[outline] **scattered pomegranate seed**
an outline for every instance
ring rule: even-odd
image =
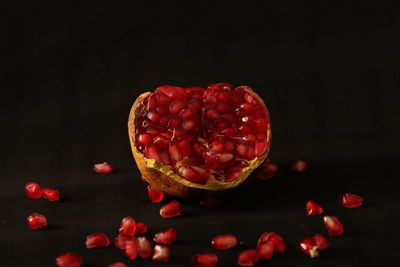
[[[165,205],[160,209],[160,213],[161,217],[165,218],[169,218],[173,217],[180,216],[180,204],[178,201],[174,200]]]
[[[363,203],[363,198],[360,196],[354,194],[348,193],[346,193],[339,196],[339,202],[342,207],[351,208],[353,208],[361,206]]]
[[[220,235],[213,238],[211,243],[212,243],[213,248],[219,250],[226,250],[236,246],[238,241],[235,235],[231,234],[222,234],[224,235]]]
[[[105,162],[103,163],[95,164],[93,168],[94,171],[99,174],[110,174],[113,170],[113,168],[109,163]]]
[[[307,214],[308,216],[319,215],[323,213],[323,211],[322,207],[318,205],[315,201],[310,200],[306,202],[306,208]]]
[[[318,234],[316,234],[313,236],[313,240],[314,240],[316,245],[317,245],[319,250],[325,250],[329,247],[329,243],[326,238],[322,235]]]
[[[155,234],[154,238],[154,242],[162,244],[170,245],[172,242],[176,240],[177,232],[175,228],[170,228],[165,231]]]
[[[298,159],[300,160],[296,160],[291,166],[291,170],[298,173],[302,173],[308,170],[308,163],[304,160]]]
[[[124,218],[123,218],[120,225],[119,232],[120,234],[125,236],[130,237],[134,236],[136,229],[136,225],[135,221],[132,217],[128,216]]]
[[[132,238],[126,241],[125,254],[129,259],[134,260],[136,259],[138,252],[138,242],[136,238],[136,237],[133,236]]]
[[[306,238],[301,239],[299,243],[299,250],[304,253],[310,255],[311,258],[315,258],[319,256],[318,247],[313,239],[309,237],[304,237]]]
[[[246,267],[250,267],[254,265],[254,263],[258,262],[259,261],[259,257],[258,252],[256,249],[249,249],[240,253],[238,259],[238,265]]]
[[[269,242],[264,242],[258,246],[258,252],[260,257],[264,259],[270,259],[272,257],[274,250],[274,246]]]
[[[109,266],[107,267],[127,267],[124,263],[120,262],[116,262],[109,264]]]
[[[33,230],[47,226],[47,221],[46,217],[40,214],[36,213],[32,213],[26,220],[28,225],[31,230]]]
[[[136,226],[135,235],[140,234],[147,232],[148,228],[147,228],[146,224],[142,223],[144,222],[139,222],[135,224],[137,225]]]
[[[194,255],[192,258],[192,263],[197,267],[214,267],[217,265],[218,259],[217,255],[214,253],[201,253]]]
[[[55,260],[56,265],[59,267],[78,267],[82,265],[83,264],[83,260],[81,256],[79,254],[73,253],[66,253],[59,255]]]
[[[269,242],[273,245],[275,251],[282,253],[285,251],[286,247],[284,240],[282,237],[274,232],[263,232],[258,241],[258,245],[259,247],[262,243]]]
[[[323,218],[324,224],[330,236],[339,236],[343,234],[344,230],[343,226],[337,217],[331,216],[324,216]]]
[[[153,252],[152,259],[155,262],[168,262],[170,257],[170,250],[168,246],[162,245],[155,245]]]
[[[43,195],[43,197],[48,200],[52,202],[54,201],[58,201],[60,196],[60,191],[56,189],[44,188],[42,189]]]
[[[257,177],[261,180],[267,180],[273,178],[277,173],[279,169],[277,165],[272,163],[268,160],[260,167],[260,169],[257,174]]]
[[[138,246],[138,253],[141,258],[147,258],[151,256],[152,254],[152,249],[151,245],[149,241],[146,237],[142,236],[141,236],[137,238]]]
[[[149,200],[154,203],[157,203],[162,201],[164,197],[164,194],[161,192],[155,189],[150,185],[148,185],[147,190]]]
[[[200,204],[207,207],[211,207],[214,208],[222,206],[222,202],[218,199],[213,197],[208,197],[210,198],[207,198],[200,200]]]
[[[86,247],[90,249],[93,248],[97,248],[106,247],[110,245],[110,241],[106,234],[104,233],[95,233],[86,237]]]
[[[42,197],[43,193],[39,185],[39,184],[32,182],[28,182],[25,186],[25,191],[27,196],[32,199],[39,199]]]
[[[122,235],[118,235],[114,240],[114,245],[118,248],[122,250],[125,250],[126,248],[126,241],[130,238]]]

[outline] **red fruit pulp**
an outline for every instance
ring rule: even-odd
[[[272,163],[268,160],[267,161],[263,163],[263,164],[260,168],[257,174],[257,177],[261,180],[267,180],[272,178],[276,175],[278,171],[278,167],[277,165]]]
[[[149,241],[146,237],[142,236],[141,236],[137,238],[138,246],[138,255],[142,258],[147,258],[151,256],[152,254],[152,247]]]
[[[124,263],[120,262],[116,262],[109,264],[109,266],[107,267],[126,267],[126,265]]]
[[[170,228],[165,231],[155,234],[155,236],[153,240],[157,243],[169,245],[174,241],[176,240],[177,232],[175,228]]]
[[[120,225],[119,232],[121,235],[129,237],[135,236],[134,235],[136,231],[136,225],[135,221],[132,217],[128,216],[124,218],[123,218]]]
[[[323,221],[324,219],[324,224],[330,236],[339,236],[343,234],[344,230],[343,226],[337,217],[331,216],[324,216]]]
[[[346,193],[339,196],[339,202],[342,207],[351,208],[353,208],[361,206],[363,203],[364,199],[360,196],[354,194],[348,193]]]
[[[28,182],[25,186],[25,191],[27,196],[32,199],[39,199],[42,197],[43,193],[39,185],[39,184],[32,182]]]
[[[164,194],[161,192],[151,187],[153,186],[149,185],[148,184],[147,191],[149,200],[154,203],[157,203],[162,201],[164,197]]]
[[[258,252],[260,257],[264,259],[268,259],[272,257],[274,251],[274,247],[271,242],[264,242],[258,246]]]
[[[218,260],[218,258],[216,254],[214,253],[201,253],[194,255],[192,258],[192,262],[194,266],[199,267],[213,267],[217,266]]]
[[[174,200],[165,205],[160,209],[160,213],[161,217],[166,218],[168,218],[180,216],[180,204],[178,201]]]
[[[323,213],[323,211],[322,207],[318,205],[319,204],[314,201],[310,200],[306,202],[306,208],[307,214],[308,216],[319,215]]]
[[[317,245],[319,250],[325,250],[329,247],[329,243],[326,238],[322,235],[318,234],[316,234],[313,236],[313,240],[314,240],[316,245]]]
[[[206,184],[211,177],[228,182],[239,178],[243,168],[247,166],[247,160],[252,160],[265,154],[269,147],[269,116],[264,104],[249,93],[245,87],[232,88],[230,84],[221,83],[209,85],[206,89],[199,87],[182,88],[171,86],[160,86],[144,100],[144,108],[135,119],[135,137],[137,149],[149,159],[154,159],[171,167],[176,174],[193,183],[200,184]]]
[[[274,232],[263,232],[258,241],[258,246],[265,242],[270,242],[273,246],[275,251],[282,253],[285,251],[286,247],[286,245],[283,238],[279,235]]]
[[[122,250],[125,250],[126,248],[126,241],[130,240],[129,239],[129,237],[121,235],[118,235],[114,240],[114,245],[118,248]]]
[[[54,201],[58,201],[60,196],[60,191],[56,189],[44,188],[42,189],[43,193],[43,197],[48,200],[52,202]]]
[[[94,171],[99,174],[110,174],[113,170],[113,168],[109,163],[105,162],[103,163],[99,163],[94,165],[93,168]]]
[[[148,228],[147,228],[146,224],[143,223],[143,222],[140,222],[136,223],[136,228],[135,235],[147,232]]]
[[[162,245],[155,245],[153,252],[152,259],[155,262],[168,262],[170,257],[170,250],[168,246]]]
[[[318,247],[316,244],[315,240],[309,237],[304,237],[306,238],[301,239],[299,243],[299,250],[304,253],[310,255],[311,258],[314,258],[319,256]]]
[[[129,259],[134,260],[136,259],[138,252],[138,242],[136,238],[137,237],[132,237],[132,238],[126,241],[125,246],[125,254]]]
[[[31,230],[33,230],[47,226],[47,221],[46,217],[40,214],[36,213],[32,213],[26,220],[28,225]]]
[[[82,265],[83,264],[83,260],[81,256],[79,254],[73,253],[66,253],[59,255],[55,260],[56,265],[60,267],[78,267]]]
[[[104,233],[95,233],[86,237],[86,247],[90,249],[91,248],[95,248],[106,247],[110,245],[110,241],[106,234]]]
[[[259,255],[257,250],[255,249],[248,249],[250,250],[246,250],[240,253],[238,259],[238,264],[239,266],[250,267],[254,265],[254,263],[258,262],[259,260]]]
[[[213,238],[211,243],[212,243],[213,248],[219,250],[226,250],[236,246],[238,241],[235,235],[231,234],[222,234],[224,235],[220,235]]]

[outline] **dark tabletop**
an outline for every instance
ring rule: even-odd
[[[1,95],[0,222],[0,266],[52,266],[56,256],[69,250],[84,256],[85,266],[104,266],[115,261],[122,261],[131,266],[158,266],[150,260],[130,261],[115,247],[90,250],[85,248],[85,236],[95,232],[104,232],[112,238],[116,236],[120,220],[129,215],[149,226],[148,238],[168,227],[178,228],[178,240],[171,246],[172,256],[167,266],[190,266],[190,257],[197,252],[211,251],[210,240],[217,234],[234,233],[242,243],[239,247],[225,252],[217,252],[222,266],[235,266],[238,251],[255,246],[258,236],[265,231],[274,231],[285,237],[288,247],[286,252],[258,265],[281,266],[398,266],[400,211],[398,163],[400,127],[399,123],[400,75],[400,10],[398,1],[336,1],[332,4],[322,1],[275,1],[261,5],[238,1],[193,4],[191,0],[178,4],[166,0],[161,4],[129,1],[40,1],[11,1],[3,4],[3,19]],[[132,103],[139,94],[163,84],[186,86],[203,85],[221,81],[249,85],[264,98],[271,112],[273,137],[271,159],[280,165],[280,172],[272,181],[257,181],[233,195],[223,197],[224,206],[218,209],[202,208],[195,200],[182,200],[182,216],[164,220],[158,215],[161,204],[149,203],[145,188],[131,154],[127,131],[127,118]],[[318,233],[326,234],[321,216],[309,217],[305,215],[304,202],[309,199],[319,202],[327,212],[340,218],[346,231],[342,237],[328,238],[332,246],[315,260],[297,251],[297,242],[303,236]],[[29,200],[24,193],[24,184],[29,181],[35,181],[46,187],[59,188],[62,196],[60,202],[52,203],[45,200]],[[355,209],[340,208],[336,197],[345,191],[365,197],[365,205]],[[32,211],[47,215],[49,226],[40,230],[30,231],[24,220]],[[310,162],[310,172],[295,175],[288,170],[291,160],[302,157]],[[109,161],[117,169],[112,175],[98,175],[92,171],[92,164]]]

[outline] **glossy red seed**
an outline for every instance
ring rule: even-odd
[[[25,186],[25,191],[27,196],[32,199],[39,199],[42,197],[43,193],[39,185],[39,184],[32,182],[28,182]]]
[[[60,200],[59,199],[60,195],[60,191],[56,189],[44,188],[42,189],[43,195],[43,197],[48,200],[52,202]]]
[[[81,256],[79,254],[73,253],[66,253],[59,255],[55,260],[56,265],[59,267],[78,267],[82,265],[83,264],[83,260]]]
[[[31,230],[33,230],[47,226],[47,221],[46,217],[40,214],[36,213],[32,213],[26,220],[28,225]]]
[[[153,240],[157,243],[169,245],[174,241],[176,240],[177,232],[175,228],[170,228],[162,232],[156,233]]]
[[[286,245],[283,238],[279,235],[274,232],[263,232],[258,241],[258,246],[265,242],[270,242],[273,246],[275,251],[282,253],[285,251],[286,247]]]
[[[151,202],[156,203],[161,202],[163,200],[164,196],[165,195],[161,192],[155,189],[150,185],[148,185],[147,190],[148,197]]]
[[[330,236],[339,236],[343,234],[344,230],[343,226],[337,217],[331,216],[324,216],[323,218],[324,224]]]
[[[302,238],[299,243],[299,250],[304,253],[310,255],[311,258],[314,258],[319,256],[318,247],[313,239],[309,237],[304,237],[306,238]]]
[[[217,266],[218,260],[218,258],[216,254],[214,253],[201,253],[194,255],[192,258],[192,262],[194,266],[199,267],[213,267]]]
[[[238,241],[235,235],[231,234],[222,234],[224,235],[220,235],[213,238],[211,243],[214,249],[221,250],[226,250],[236,246]]]
[[[128,216],[124,218],[123,218],[120,225],[119,232],[121,235],[125,236],[130,237],[134,236],[136,229],[136,225],[135,221],[132,217]]]
[[[106,234],[104,233],[95,233],[86,237],[86,248],[92,249],[90,248],[97,248],[106,247],[110,245],[110,241]]]
[[[136,238],[137,237],[132,237],[132,238],[126,241],[125,254],[129,259],[134,260],[136,259],[138,252],[138,242]]]
[[[261,180],[267,180],[272,178],[276,175],[278,171],[278,167],[277,165],[272,163],[268,160],[260,167],[260,169],[257,174],[257,178]]]
[[[126,267],[128,266],[121,262],[115,262],[110,264],[109,263],[108,267]]]
[[[94,171],[99,174],[110,174],[113,170],[113,168],[109,163],[105,162],[103,163],[95,164],[93,168]]]
[[[215,208],[218,207],[222,206],[222,202],[218,199],[213,197],[208,197],[210,198],[207,198],[200,200],[200,203],[202,206]]]
[[[129,237],[121,235],[119,235],[114,239],[114,243],[115,247],[120,248],[118,249],[125,250],[126,248],[126,241],[129,240]]]
[[[160,213],[161,217],[166,218],[170,218],[180,216],[180,204],[178,201],[174,200],[165,205],[160,209]]]
[[[306,208],[307,214],[308,216],[319,215],[323,213],[323,211],[322,207],[318,205],[319,204],[314,201],[310,200],[306,202]]]
[[[260,257],[264,259],[268,259],[272,257],[274,250],[274,246],[269,242],[264,242],[258,246],[258,252]]]
[[[153,137],[149,134],[143,133],[138,136],[138,143],[144,145],[145,145],[149,144],[153,142]]]
[[[349,208],[353,208],[361,206],[363,203],[364,199],[360,196],[354,194],[348,193],[346,193],[339,196],[339,204],[343,207]]]
[[[157,123],[160,119],[160,115],[157,113],[153,111],[149,111],[147,114],[148,120],[149,118],[152,122]]]
[[[259,257],[258,252],[256,249],[249,249],[240,253],[238,257],[238,262],[237,262],[239,266],[250,267],[254,265],[254,263],[258,262],[259,261]]]
[[[327,239],[322,235],[318,234],[315,234],[313,237],[313,239],[315,243],[318,247],[319,250],[325,250],[329,247],[329,243]]]
[[[155,245],[153,252],[152,259],[155,262],[168,262],[170,257],[170,250],[168,246],[162,245]]]
[[[138,237],[137,236],[138,250],[138,255],[142,258],[147,258],[151,256],[152,254],[152,247],[149,241],[146,237],[142,236]]]
[[[295,172],[298,173],[302,173],[308,170],[308,163],[304,160],[298,159],[300,160],[297,160],[291,165],[290,169]]]
[[[148,228],[147,228],[146,224],[143,223],[143,222],[140,222],[136,223],[136,226],[135,235],[147,232]]]

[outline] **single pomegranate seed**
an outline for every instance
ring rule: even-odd
[[[110,245],[110,241],[106,234],[104,233],[95,233],[86,237],[86,247],[90,249],[93,248],[97,248],[106,247]]]
[[[25,187],[25,191],[27,196],[32,199],[39,199],[42,197],[43,193],[39,185],[39,184],[32,182],[28,182]]]
[[[170,257],[170,248],[164,245],[155,245],[153,252],[152,259],[155,262],[168,262]]]
[[[56,265],[60,267],[78,267],[82,265],[83,264],[83,260],[81,256],[79,254],[73,253],[66,253],[59,255],[55,260]]]
[[[361,206],[363,203],[363,198],[357,195],[349,193],[346,193],[339,196],[339,202],[342,207],[351,208],[353,208]]]
[[[148,119],[149,119],[153,122],[157,123],[159,121],[160,117],[160,115],[158,113],[150,111],[150,112],[147,113],[147,115]]]
[[[222,234],[224,235],[220,235],[213,238],[211,243],[212,243],[213,248],[219,250],[226,250],[236,246],[238,241],[237,240],[236,236],[232,234]]]
[[[153,137],[149,134],[140,134],[138,138],[138,143],[144,145],[145,145],[149,144],[153,142]]]
[[[214,267],[217,265],[218,259],[217,255],[214,253],[201,253],[194,255],[192,258],[192,262],[194,266],[199,267]]]
[[[138,242],[136,238],[137,237],[132,237],[132,238],[126,241],[125,254],[129,259],[134,260],[136,259],[138,252]]]
[[[337,217],[331,216],[323,216],[324,224],[330,236],[339,236],[343,234],[344,230],[343,226]]]
[[[153,240],[157,243],[169,245],[174,241],[176,240],[177,232],[175,228],[170,228],[165,231],[155,234],[155,236]]]
[[[180,204],[178,201],[174,200],[165,205],[160,209],[160,213],[161,217],[165,218],[169,218],[173,217],[180,216]]]
[[[150,185],[148,185],[147,190],[149,200],[154,203],[157,203],[162,201],[164,197],[164,194],[161,192],[155,189]]]
[[[311,200],[310,200],[306,202],[306,208],[307,214],[308,216],[319,215],[323,213],[323,210],[321,206],[320,206],[315,202]]]
[[[151,245],[149,241],[146,237],[142,236],[141,236],[137,238],[138,246],[138,253],[141,258],[147,258],[151,256],[152,254],[152,249]]]
[[[308,170],[308,163],[304,160],[298,159],[300,160],[296,160],[291,166],[291,170],[298,173],[302,173]]]
[[[322,235],[318,234],[316,234],[313,236],[313,240],[314,240],[316,245],[317,245],[319,250],[325,250],[329,247],[329,243],[326,238]]]
[[[299,250],[304,253],[310,255],[311,258],[314,258],[319,256],[318,247],[313,239],[309,237],[304,237],[306,238],[301,239],[299,243]]]
[[[267,180],[272,178],[276,175],[278,171],[278,167],[277,165],[272,163],[269,160],[263,164],[257,174],[257,177],[261,180]]]
[[[147,228],[146,224],[142,223],[144,222],[139,222],[135,224],[137,225],[136,226],[135,235],[140,234],[147,232],[148,228]]]
[[[222,202],[218,199],[213,197],[208,197],[210,198],[207,198],[200,200],[200,204],[203,206],[210,207],[214,208],[222,206]]]
[[[124,218],[123,218],[120,225],[119,232],[121,235],[125,236],[130,237],[134,236],[136,229],[136,225],[135,221],[132,217],[128,216]]]
[[[122,235],[118,235],[114,240],[114,245],[118,248],[122,250],[125,250],[126,248],[126,241],[130,238]]]
[[[282,253],[285,251],[286,247],[284,240],[282,237],[274,232],[263,232],[258,241],[258,246],[265,242],[270,242],[273,246],[275,251]]]
[[[120,262],[116,262],[109,264],[108,267],[127,267],[124,263]]]
[[[58,201],[60,196],[60,191],[56,189],[44,188],[42,189],[43,193],[43,197],[48,200],[52,202],[54,201]]]
[[[110,174],[113,170],[113,168],[109,163],[105,162],[103,163],[95,164],[93,168],[94,171],[99,174]]]
[[[264,259],[268,259],[272,257],[274,250],[274,246],[269,242],[264,242],[258,246],[258,252],[260,257]]]
[[[46,217],[40,214],[36,213],[32,213],[26,220],[28,225],[31,230],[33,230],[47,226],[47,221]]]
[[[249,249],[240,253],[238,259],[238,265],[241,266],[250,267],[254,265],[254,263],[258,262],[259,261],[259,257],[258,252],[256,249]]]

